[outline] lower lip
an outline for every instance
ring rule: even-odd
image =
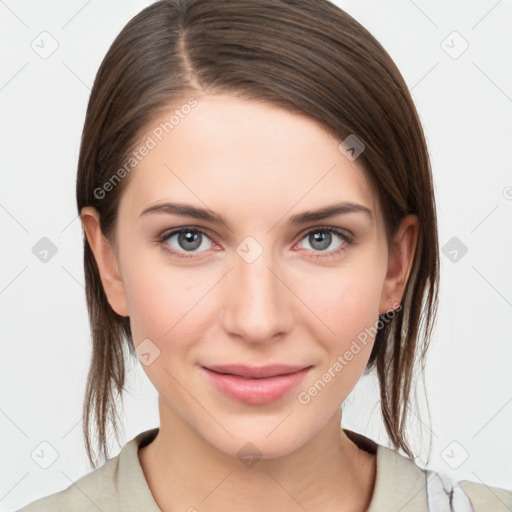
[[[215,386],[227,396],[241,402],[249,404],[264,404],[272,402],[282,397],[301,382],[311,367],[306,368],[300,371],[290,374],[258,379],[246,379],[242,377],[229,374],[222,374],[214,372],[206,368],[202,367]]]

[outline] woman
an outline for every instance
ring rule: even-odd
[[[89,102],[78,165],[77,204],[83,226],[87,299],[93,336],[93,352],[84,407],[84,430],[89,461],[96,466],[90,432],[94,427],[106,462],[63,491],[26,506],[22,511],[57,510],[149,511],[200,510],[289,510],[358,511],[495,510],[512,505],[512,492],[467,481],[456,484],[442,475],[418,467],[405,434],[411,383],[417,363],[423,364],[436,314],[439,267],[436,212],[430,165],[421,125],[404,80],[385,50],[359,23],[327,1],[164,0],[149,6],[131,20],[114,41],[98,72]],[[108,459],[107,433],[110,423],[116,432],[115,398],[125,383],[124,346],[140,363],[159,394],[160,427],[136,435],[115,458]],[[379,375],[383,420],[395,451],[341,426],[341,405],[363,373],[374,371]]]

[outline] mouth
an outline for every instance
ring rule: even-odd
[[[201,368],[206,374],[213,385],[226,396],[237,401],[249,404],[263,404],[275,401],[287,394],[300,383],[313,366],[270,365],[261,367],[254,367],[243,365],[211,365],[207,367],[201,365]]]
[[[269,365],[260,367],[243,365],[211,365],[205,368],[211,371],[222,374],[227,374],[245,378],[248,379],[258,379],[293,374],[306,368],[306,366],[298,365],[293,366],[289,365],[276,364],[274,365]]]

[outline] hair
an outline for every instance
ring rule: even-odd
[[[402,450],[415,461],[406,433],[411,383],[417,361],[423,368],[437,310],[439,275],[437,222],[431,167],[421,123],[405,81],[386,50],[361,24],[328,0],[160,0],[148,6],[130,20],[112,43],[98,70],[88,104],[79,153],[76,192],[78,212],[91,205],[99,212],[101,232],[110,241],[114,240],[119,200],[131,176],[124,177],[106,194],[97,193],[125,163],[150,122],[188,95],[229,94],[251,100],[260,100],[289,111],[308,115],[341,141],[354,134],[366,149],[357,157],[382,211],[388,248],[402,220],[408,213],[417,215],[419,225],[415,254],[402,301],[392,318],[379,327],[365,372],[377,371],[383,421],[393,447]],[[86,385],[83,413],[83,430],[88,458],[94,468],[96,463],[90,434],[94,426],[101,454],[108,460],[107,431],[111,427],[117,436],[118,420],[116,399],[122,397],[126,374],[125,353],[136,356],[128,317],[117,315],[107,300],[93,254],[84,233],[84,263],[86,296],[92,336],[92,354]]]

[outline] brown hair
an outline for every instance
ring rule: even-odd
[[[436,211],[429,157],[420,121],[407,87],[393,60],[373,36],[348,14],[326,0],[161,0],[150,5],[130,20],[115,39],[100,66],[90,95],[80,148],[77,179],[77,211],[88,205],[98,209],[102,233],[109,239],[114,239],[118,203],[129,176],[122,179],[106,195],[97,193],[127,159],[152,119],[187,95],[229,93],[249,99],[263,100],[281,108],[311,116],[341,141],[353,133],[366,147],[358,158],[382,210],[387,240],[390,245],[402,218],[409,213],[418,215],[419,231],[413,264],[400,310],[379,328],[365,373],[376,368],[380,385],[381,407],[385,427],[395,449],[403,449],[412,460],[416,460],[409,447],[405,430],[412,378],[417,360],[423,367],[437,308],[439,262]],[[89,461],[96,466],[89,432],[94,426],[104,458],[108,460],[107,429],[111,425],[117,437],[117,396],[122,397],[125,380],[125,343],[132,357],[136,357],[128,318],[117,315],[108,303],[95,260],[84,233],[84,264],[87,302],[92,333],[92,358],[88,374],[83,413],[83,429]]]

